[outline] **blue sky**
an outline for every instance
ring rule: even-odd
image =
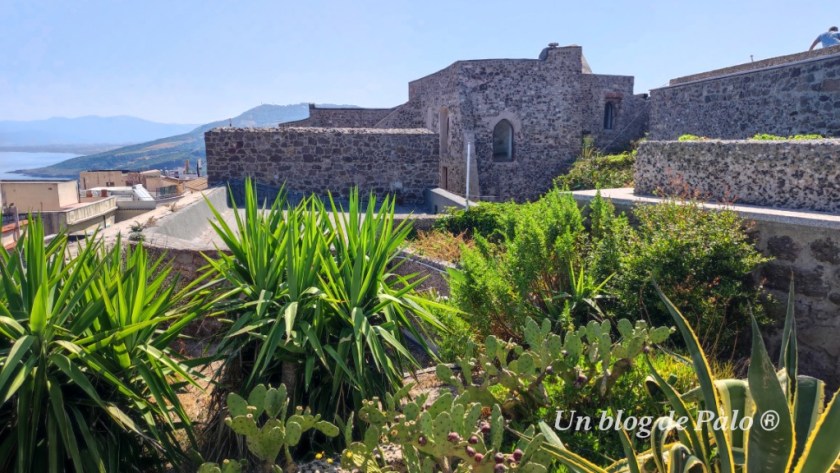
[[[637,93],[664,85],[671,78],[765,58],[807,50],[815,36],[840,21],[840,2],[821,2],[709,0],[703,2],[631,1],[573,2],[555,1],[381,1],[143,0],[0,0],[0,119],[30,120],[55,116],[128,115],[169,123],[202,123],[234,116],[255,105],[311,102],[383,107],[398,105],[407,99],[407,82],[443,68],[459,59],[506,58],[535,58],[548,42],[581,45],[594,73],[635,75]]]

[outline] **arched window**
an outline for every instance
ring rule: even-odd
[[[493,132],[493,159],[496,161],[513,161],[513,126],[508,120],[503,119],[495,125]]]
[[[605,106],[604,113],[604,129],[608,130],[612,130],[614,126],[614,120],[615,108],[613,102],[607,102]]]

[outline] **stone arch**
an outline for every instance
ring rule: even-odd
[[[503,118],[497,122],[493,129],[493,136],[492,140],[493,156],[494,161],[513,161],[514,157],[514,129],[512,123],[508,120]]]

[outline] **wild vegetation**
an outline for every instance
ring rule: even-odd
[[[561,189],[576,190],[633,187],[633,180],[634,166],[636,159],[636,148],[616,154],[604,155],[595,148],[591,139],[584,139],[581,156],[572,165],[567,174],[555,178],[555,185]]]
[[[444,217],[437,232],[456,234],[463,247],[451,280],[452,298],[418,292],[420,277],[396,275],[397,255],[411,232],[410,223],[395,224],[393,201],[352,196],[347,207],[312,197],[293,203],[283,194],[262,203],[249,183],[232,224],[220,220],[213,225],[229,252],[208,257],[202,277],[176,292],[166,260],[150,261],[142,245],[108,247],[94,237],[72,248],[63,234],[46,244],[36,218],[18,248],[0,253],[0,466],[3,471],[291,471],[314,456],[328,466],[364,471],[463,472],[627,471],[828,472],[840,454],[836,395],[826,404],[823,382],[798,374],[792,300],[786,321],[778,372],[769,361],[756,316],[759,289],[746,276],[764,261],[750,244],[741,222],[729,213],[708,213],[694,205],[674,202],[635,211],[632,222],[600,197],[581,209],[566,191],[555,189],[533,204],[484,204]],[[725,417],[736,409],[759,416],[772,409],[781,415],[781,429],[678,429],[666,415],[671,410],[695,418],[701,408]],[[649,440],[624,430],[576,432],[554,429],[576,419],[620,412],[657,419]],[[203,359],[187,358],[172,348],[197,317],[217,318],[225,327]],[[200,425],[188,414],[180,396],[203,385],[201,372],[214,372],[209,418]],[[727,360],[739,336],[748,333],[751,362],[747,380],[737,380]],[[435,368],[433,378],[406,375],[421,366],[420,357]]]

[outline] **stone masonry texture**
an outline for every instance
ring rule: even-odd
[[[840,137],[840,47],[833,47],[748,64],[673,80],[670,86],[651,90],[650,138],[654,140],[673,140],[684,134],[691,134],[718,139],[744,139],[762,133],[784,136],[800,134],[819,134],[826,137]]]
[[[840,235],[835,225],[826,227],[767,221],[760,221],[754,226],[758,249],[775,258],[762,266],[758,272],[759,279],[777,302],[771,305],[771,316],[778,321],[784,320],[790,279],[793,275],[796,290],[795,308],[799,349],[800,369],[803,373],[823,379],[834,388],[840,386],[840,344],[838,340],[840,329],[840,272]],[[780,330],[771,336],[770,348],[778,353]]]
[[[638,150],[635,173],[635,192],[639,194],[688,197],[727,203],[753,204],[770,207],[839,213],[840,209],[840,167],[836,164],[840,154],[840,139],[805,141],[723,141],[715,140],[671,142],[649,141],[641,144]]]
[[[579,46],[545,48],[538,59],[498,59],[459,61],[442,70],[411,82],[409,86],[409,101],[398,109],[409,109],[426,128],[439,132],[441,143],[441,187],[453,193],[465,195],[467,143],[472,143],[471,158],[470,195],[491,200],[530,200],[538,197],[551,187],[553,178],[565,172],[580,154],[583,135],[590,135],[601,149],[620,149],[642,135],[647,119],[646,98],[633,94],[633,77],[591,74]],[[513,160],[499,161],[493,158],[493,129],[503,118],[513,125]],[[604,108],[610,102],[615,110],[613,129],[604,129]],[[411,119],[410,115],[396,112],[384,121],[391,127]]]
[[[366,128],[373,127],[380,121],[391,113],[395,109],[339,108],[319,108],[313,104],[309,104],[309,117],[305,119],[281,124],[282,127],[320,127],[343,128]]]
[[[288,132],[292,141],[254,132],[243,132],[232,144],[226,141],[235,130],[206,133],[208,167],[211,184],[250,174],[262,184],[287,183],[288,188],[317,191],[341,189],[358,179],[373,189],[390,190],[403,186],[406,199],[414,200],[418,183],[430,183],[463,196],[466,192],[467,143],[471,143],[470,162],[470,196],[490,200],[532,200],[551,188],[553,179],[567,170],[580,153],[583,137],[589,135],[600,150],[626,149],[630,142],[644,135],[648,122],[648,96],[633,94],[634,77],[592,74],[579,46],[544,48],[538,59],[497,59],[460,61],[408,84],[409,101],[392,109],[319,108],[310,105],[309,118],[281,125],[281,129],[306,127],[382,129],[383,137],[376,146],[370,145],[374,132],[368,131],[350,138],[339,132],[336,139],[324,131],[314,131],[304,140],[305,131]],[[433,180],[426,174],[429,158],[426,137],[419,138],[416,131],[405,132],[424,142],[423,146],[401,145],[399,151],[388,150],[396,129],[420,129],[429,130],[438,142]],[[513,158],[503,162],[493,157],[493,129],[504,119],[513,126]],[[612,127],[605,126],[605,111],[608,104],[613,111]],[[360,156],[371,151],[375,146],[377,159],[369,162]],[[423,169],[420,175],[405,174]],[[376,178],[376,171],[387,174]]]
[[[288,190],[302,194],[315,193],[321,195],[331,192],[338,197],[346,198],[351,188],[358,187],[362,193],[372,192],[378,195],[395,194],[398,203],[419,203],[423,201],[423,190],[438,185],[438,137],[424,129],[316,128],[280,127],[270,129],[217,128],[205,133],[209,181],[211,185],[241,181],[250,175],[257,183],[279,187],[285,183]]]

